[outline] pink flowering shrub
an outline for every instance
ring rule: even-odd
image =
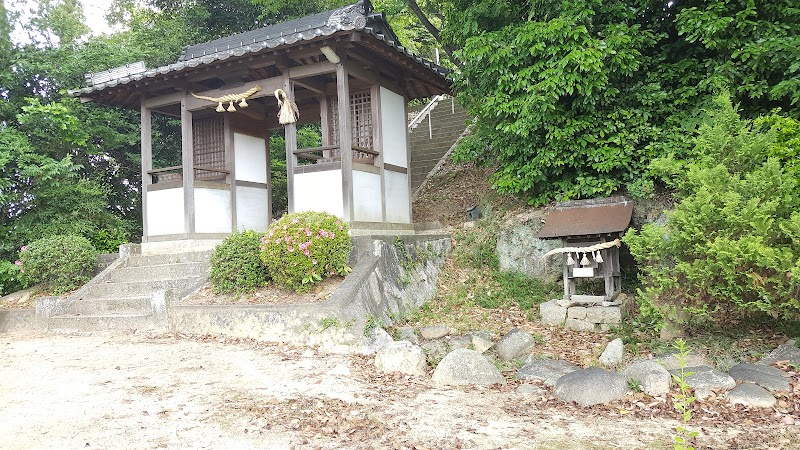
[[[285,215],[279,220],[271,225],[267,232],[261,239],[261,258],[267,267],[274,281],[299,292],[311,290],[315,284],[324,278],[336,275],[346,275],[350,270],[346,263],[352,247],[347,224],[340,219],[327,213],[311,212],[302,212]]]

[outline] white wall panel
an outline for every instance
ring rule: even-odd
[[[262,183],[268,183],[267,178],[267,155],[265,139],[251,136],[239,133],[234,133],[234,149],[235,171],[236,179],[238,180]]]
[[[147,227],[149,236],[185,233],[184,218],[183,187],[180,188],[166,189],[147,192]]]
[[[236,186],[236,193],[237,225],[239,230],[253,230],[263,232],[268,228],[267,215],[268,195],[268,191],[265,189],[250,187]]]
[[[195,231],[198,233],[228,233],[232,231],[231,217],[231,208],[230,191],[226,190],[202,188],[195,188]]]
[[[382,148],[384,155],[384,162],[390,164],[402,167],[407,167],[408,163],[407,154],[407,137],[406,133],[407,123],[407,119],[405,113],[405,99],[401,96],[387,89],[380,87],[380,94],[382,135],[383,143]]]
[[[294,206],[296,212],[307,211],[312,211],[327,212],[342,218],[343,214],[342,175],[341,169],[316,172],[295,174],[294,179]]]
[[[387,222],[394,223],[411,223],[411,219],[409,201],[409,194],[408,179],[406,174],[395,172],[387,171],[384,171],[386,188],[385,186],[386,202]]]
[[[354,169],[353,174],[354,217],[354,221],[378,222],[382,222],[381,185],[380,174],[359,171]]]

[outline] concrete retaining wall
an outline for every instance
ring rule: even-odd
[[[349,351],[365,342],[365,327],[369,321],[377,321],[387,325],[435,296],[438,274],[451,248],[450,236],[402,236],[401,238],[389,237],[359,237],[354,239],[355,248],[351,256],[353,271],[331,297],[322,303],[294,305],[272,305],[170,306],[166,312],[169,329],[177,332],[197,334],[218,334],[236,337],[244,337],[267,341],[286,342],[319,346],[330,351]]]

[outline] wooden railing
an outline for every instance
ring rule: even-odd
[[[151,176],[151,183],[154,184],[172,182],[183,182],[183,166],[172,166],[168,167],[150,170],[146,173]],[[228,170],[204,166],[194,166],[194,179],[204,181],[226,183],[230,171]]]
[[[293,152],[299,158],[307,159],[316,163],[336,162],[341,160],[341,153],[339,145],[330,145],[311,148],[299,149]],[[355,163],[374,164],[374,160],[380,153],[371,149],[363,147],[352,146],[353,160]]]

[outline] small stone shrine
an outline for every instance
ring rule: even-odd
[[[586,331],[607,330],[610,326],[620,323],[630,308],[630,299],[621,292],[621,278],[619,258],[620,237],[630,224],[633,210],[633,203],[622,196],[559,203],[551,211],[537,237],[542,238],[561,238],[562,247],[549,251],[545,256],[563,254],[563,271],[564,297],[541,305],[540,310],[543,322],[550,324],[566,324],[567,328]],[[590,280],[602,280],[604,294],[577,292],[580,288],[591,285]]]

